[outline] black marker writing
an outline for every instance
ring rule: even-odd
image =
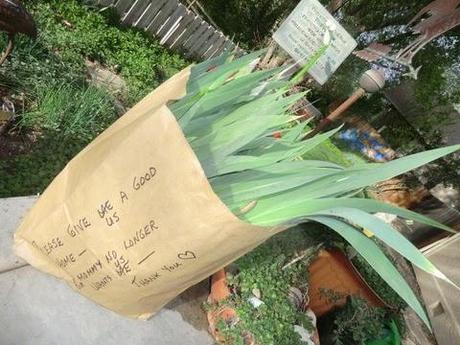
[[[106,220],[106,224],[110,227],[119,222],[120,220],[119,216],[118,216],[116,210],[115,212],[113,206],[109,200],[108,200],[101,204],[97,210],[99,217]]]
[[[145,261],[156,252],[154,251],[152,251],[152,252],[148,254],[148,255],[138,262],[138,266],[139,265],[141,264]]]
[[[72,237],[74,237],[78,235],[84,231],[84,230],[88,229],[91,225],[90,221],[85,217],[80,219],[79,219],[77,223],[75,224],[69,224],[67,228],[67,233]]]
[[[154,177],[156,175],[157,171],[155,167],[150,167],[147,173],[140,177],[134,177],[133,182],[133,188],[134,190],[138,190]]]
[[[74,257],[73,253],[71,253],[62,258],[57,258],[56,261],[59,267],[64,268],[71,264],[76,262],[76,258]]]
[[[178,262],[173,263],[175,264],[169,265],[171,264],[165,265],[161,268],[161,269],[165,271],[171,272],[175,270],[181,266],[182,266],[182,264]]]
[[[161,277],[161,275],[157,272],[156,272],[145,278],[139,279],[135,276],[134,277],[131,283],[137,287],[143,287],[148,285]]]
[[[102,269],[102,264],[100,260],[98,260],[95,262],[89,267],[84,271],[76,275],[78,276],[75,277],[81,281],[85,280],[89,278],[100,270]]]
[[[57,237],[50,240],[45,244],[42,247],[46,254],[49,255],[55,250],[60,247],[64,246],[64,244],[62,240],[58,237]]]
[[[126,201],[128,200],[128,196],[125,192],[121,191],[120,192],[120,196],[122,204]]]
[[[90,283],[89,285],[95,290],[97,291],[102,289],[109,285],[109,283],[113,280],[111,276],[110,275],[106,275],[105,277],[98,281]]]
[[[131,272],[131,268],[129,264],[129,260],[125,259],[123,255],[119,255],[115,250],[111,250],[113,251],[108,251],[106,255],[105,253],[105,258],[108,264],[113,264],[115,268],[118,275],[118,276],[122,276],[127,274],[127,273]]]
[[[150,220],[149,224],[145,225],[135,232],[134,236],[128,239],[123,241],[123,246],[125,250],[135,246],[135,245],[143,240],[147,237],[155,230],[159,229],[154,220]]]

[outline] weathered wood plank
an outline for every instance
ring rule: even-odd
[[[117,1],[115,0],[99,0],[98,2],[97,0],[98,5],[105,7],[112,5]]]
[[[147,29],[147,33],[148,32],[155,35],[162,26],[166,23],[173,12],[176,7],[177,9],[177,1],[175,0],[169,0],[161,9],[159,14],[154,18],[152,22]]]
[[[178,36],[176,40],[172,43],[170,47],[173,48],[181,48],[190,38],[194,33],[200,26],[202,22],[202,19],[198,16],[196,14],[186,27],[183,33]],[[187,18],[188,21],[191,18]]]
[[[125,14],[131,7],[134,4],[135,0],[119,0],[115,5],[115,7],[121,18],[122,17],[125,15]]]
[[[140,28],[145,29],[149,26],[152,21],[158,14],[158,13],[162,6],[164,6],[168,0],[153,0],[155,1],[150,1],[149,7],[148,8],[141,17],[136,24],[136,27]]]
[[[229,52],[233,51],[236,47],[235,45],[231,40],[227,39],[226,44],[225,42],[223,49],[224,47],[223,51],[231,51]]]
[[[193,51],[193,53],[197,56],[203,56],[212,46],[212,45],[218,37],[217,38],[215,37],[216,33],[215,29],[211,26],[210,26],[205,34],[201,37],[202,43],[197,45]]]
[[[235,45],[219,31],[190,10],[177,0],[92,0],[100,6],[113,6],[120,15],[122,23],[143,29],[159,39],[161,44],[165,45],[172,49],[182,49],[190,56],[195,56],[206,59],[220,55],[223,51],[235,49]]]
[[[226,38],[222,33],[218,32],[219,36],[217,40],[214,42],[212,46],[203,56],[204,59],[209,59],[213,57],[217,51],[223,44],[225,42]]]
[[[224,41],[221,45],[213,54],[211,57],[211,58],[221,55],[224,51],[226,43],[227,38],[226,37]]]
[[[200,18],[198,19],[201,21],[200,25],[196,31],[191,35],[187,41],[183,43],[183,47],[188,51],[208,28],[209,24],[204,21]]]
[[[213,49],[213,45],[216,43],[220,36],[220,33],[213,28],[212,33],[208,38],[201,46],[198,52],[198,55],[204,57],[205,55],[208,51]]]
[[[206,43],[210,36],[214,33],[214,29],[208,23],[206,29],[203,33],[194,43],[190,48],[189,55],[193,55],[198,56],[202,45]]]
[[[226,37],[221,33],[220,32],[220,37],[210,50],[204,55],[204,59],[209,59],[214,57],[217,56],[217,53],[221,47],[222,47],[226,40]]]
[[[460,337],[460,325],[457,320],[460,314],[460,302],[457,288],[434,276],[416,268],[415,271],[427,310],[438,345],[450,345],[457,344]],[[460,259],[460,233],[447,239],[441,240],[422,250],[423,254],[442,272],[454,282],[458,284],[460,281],[460,272],[458,269],[458,263]]]
[[[180,4],[179,5],[171,15],[170,17],[163,27],[158,31],[157,36],[161,38],[161,44],[165,44],[164,43],[174,31],[178,28],[181,18],[185,15],[187,10],[186,10],[185,6],[184,6]]]
[[[122,20],[123,24],[133,24],[137,22],[140,18],[150,3],[148,0],[140,0],[135,3],[131,9],[131,10]]]
[[[213,55],[213,57],[221,55],[223,52],[228,51],[229,51],[229,40],[226,36],[226,38],[224,42],[221,46]]]
[[[175,43],[177,39],[181,36],[182,33],[184,33],[184,30],[188,29],[189,24],[195,19],[195,15],[189,11],[187,9],[186,12],[183,16],[179,23],[178,27],[176,29],[171,35],[165,42],[165,44],[171,48]]]

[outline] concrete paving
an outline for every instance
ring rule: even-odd
[[[19,225],[22,218],[30,207],[34,204],[37,199],[36,195],[35,196],[22,197],[1,199],[0,200],[0,273],[12,269],[23,266],[26,264],[23,260],[15,256],[12,251],[12,244],[14,231]]]
[[[63,282],[38,271],[14,256],[11,250],[12,235],[25,211],[33,205],[34,197],[0,199],[0,345],[110,345],[114,344],[139,345],[210,345],[215,343],[207,332],[206,320],[200,306],[207,293],[207,284],[204,283],[187,291],[173,301],[149,321],[134,320],[122,317],[97,305],[74,291]]]

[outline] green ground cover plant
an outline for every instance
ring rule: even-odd
[[[373,341],[384,338],[389,324],[393,323],[397,333],[400,333],[393,319],[396,316],[383,308],[373,307],[364,300],[356,296],[350,296],[347,301],[344,307],[327,316],[322,321],[323,325],[327,323],[329,327],[322,332],[324,336],[322,340],[323,344],[346,345],[350,344],[363,345],[369,345]]]
[[[98,61],[121,75],[128,84],[128,104],[135,103],[166,79],[184,67],[189,63],[179,55],[169,51],[145,33],[128,27],[120,27],[119,19],[114,10],[109,8],[101,11],[96,7],[82,5],[81,1],[73,0],[66,1],[52,0],[39,1],[35,0],[29,5],[37,20],[42,40],[47,48],[57,53],[64,62],[84,70],[84,58]]]
[[[311,331],[313,327],[308,316],[288,300],[289,287],[296,287],[306,290],[308,283],[308,263],[315,255],[314,250],[310,255],[284,269],[282,268],[300,253],[313,246],[316,242],[299,226],[276,236],[235,262],[236,271],[234,275],[229,275],[229,284],[237,293],[224,303],[233,307],[238,312],[239,322],[234,325],[229,325],[222,322],[218,324],[219,331],[234,344],[244,344],[243,335],[248,331],[253,334],[258,344],[289,345],[302,344],[299,334],[294,331],[294,325],[300,325]],[[249,301],[255,290],[260,292],[260,298],[264,303],[256,309]]]
[[[79,1],[33,0],[25,4],[36,20],[39,33],[37,42],[18,35],[14,52],[0,68],[0,90],[16,104],[16,118],[10,131],[0,139],[8,152],[8,141],[13,139],[28,141],[29,134],[33,133],[33,142],[26,144],[32,148],[18,155],[5,152],[0,163],[0,197],[5,197],[40,193],[71,158],[118,117],[117,101],[128,107],[134,104],[157,86],[189,63],[177,54],[169,51],[145,33],[118,25],[118,19],[112,10],[107,9],[102,12]],[[96,61],[106,68],[120,75],[127,83],[127,94],[118,100],[106,89],[89,84],[85,59]],[[6,35],[0,37],[0,46],[6,46]]]

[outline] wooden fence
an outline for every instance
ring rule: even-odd
[[[218,55],[227,50],[233,50],[236,46],[229,38],[202,19],[199,15],[195,14],[177,0],[94,0],[99,6],[113,6],[119,14],[123,24],[132,26],[144,30],[159,39],[161,44],[175,50],[183,51],[187,56],[202,59],[208,59]]]

